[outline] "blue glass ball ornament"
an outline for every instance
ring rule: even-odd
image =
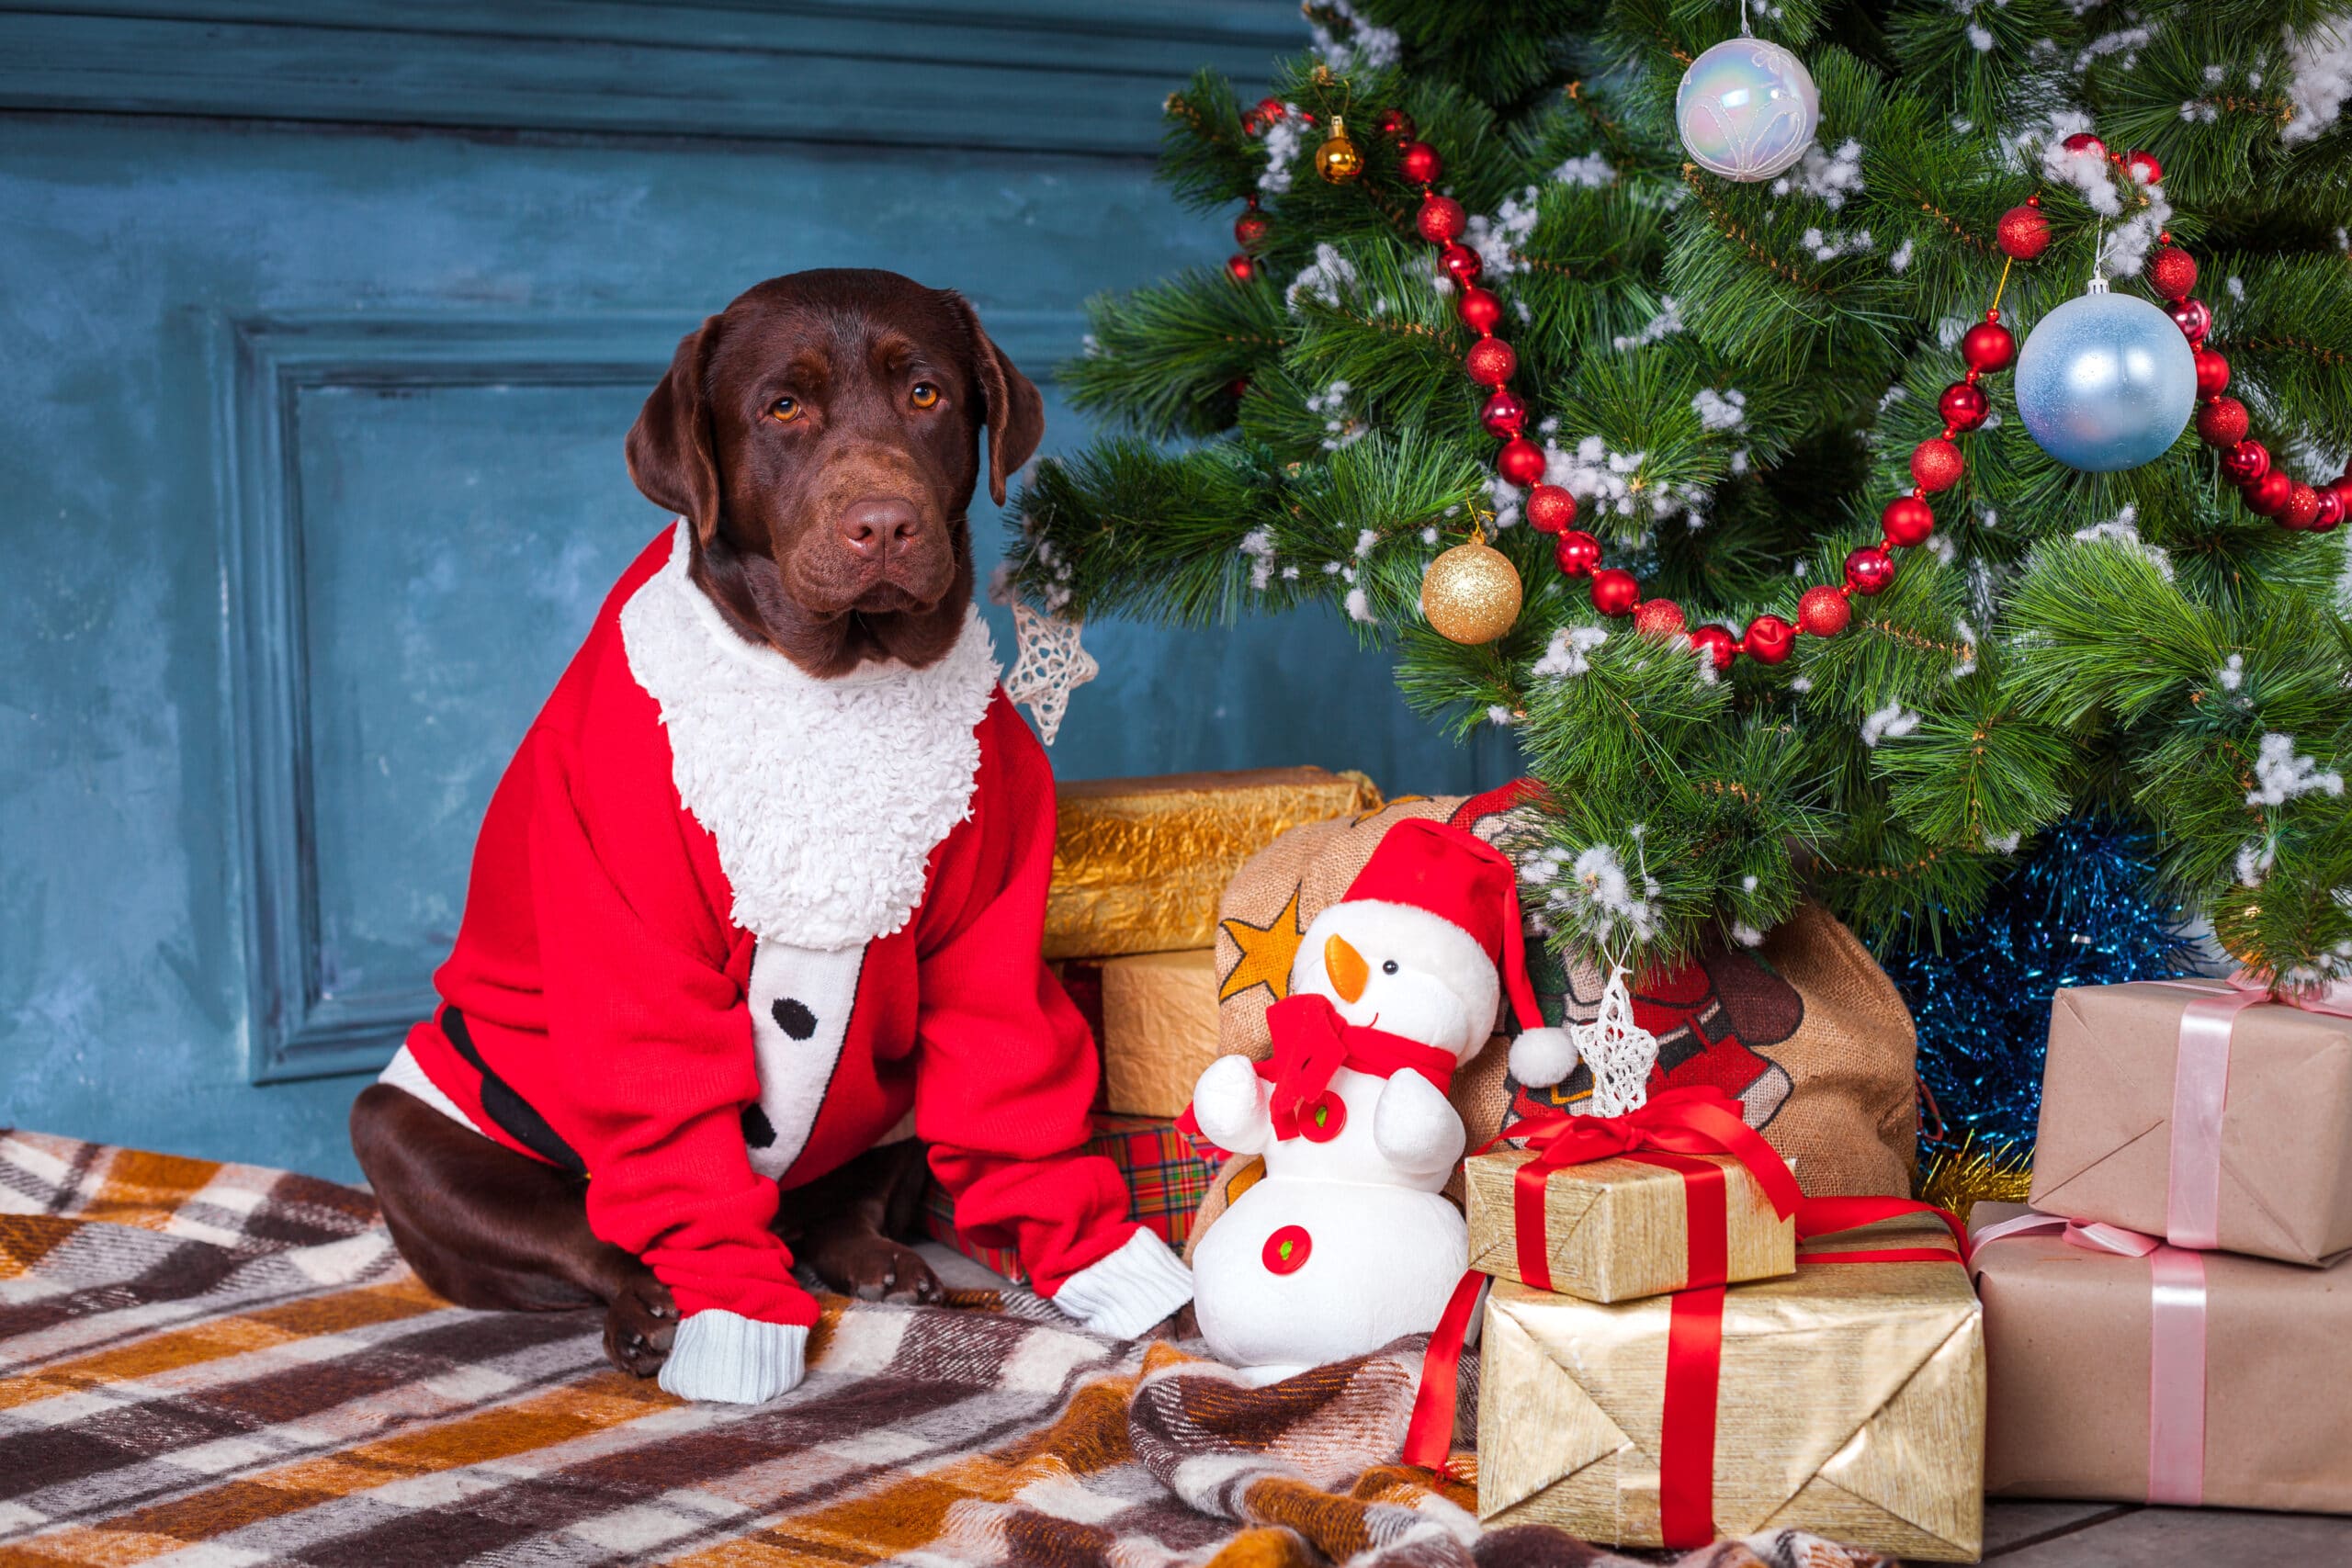
[[[2051,457],[2080,471],[2109,472],[2137,468],[2164,454],[2182,432],[2193,412],[2197,388],[2194,353],[2179,328],[2165,312],[2135,295],[2095,290],[2060,304],[2031,329],[2018,358],[2014,386],[2018,412],[2032,439]]]
[[[1817,88],[1805,66],[1784,48],[1750,36],[1727,39],[1703,51],[1688,68],[1678,91],[1676,116],[1681,140],[1693,161],[1714,174],[1747,183],[1770,178],[1796,163],[1815,139],[1819,110]]]

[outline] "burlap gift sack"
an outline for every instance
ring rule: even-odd
[[[1713,1083],[1741,1100],[1746,1117],[1789,1161],[1807,1195],[1908,1195],[1916,1156],[1915,1032],[1895,988],[1852,934],[1825,908],[1807,901],[1756,949],[1718,944],[1679,970],[1645,982],[1634,993],[1635,1018],[1661,1041],[1651,1089]],[[1243,865],[1222,897],[1216,946],[1221,1052],[1264,1059],[1272,1053],[1264,1014],[1285,989],[1291,961],[1306,927],[1352,882],[1390,825],[1410,817],[1441,819],[1466,828],[1509,852],[1527,842],[1523,781],[1478,796],[1405,796],[1376,811],[1306,826],[1286,832]],[[1581,1111],[1592,1086],[1584,1066],[1555,1088],[1531,1090],[1508,1074],[1509,1035],[1498,1035],[1455,1078],[1450,1096],[1477,1147],[1508,1122],[1544,1110]],[[1586,964],[1566,965],[1532,931],[1528,942],[1529,975],[1548,1023],[1587,1021],[1597,1013],[1604,976]],[[1227,1159],[1195,1220],[1193,1241],[1263,1171],[1255,1156]],[[1461,1201],[1460,1172],[1446,1191]]]

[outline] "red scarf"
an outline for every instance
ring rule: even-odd
[[[1269,1104],[1277,1138],[1297,1136],[1300,1118],[1323,1097],[1336,1070],[1342,1066],[1384,1078],[1404,1069],[1419,1074],[1443,1095],[1458,1063],[1451,1052],[1373,1028],[1344,1023],[1331,1001],[1320,995],[1304,994],[1289,997],[1268,1009],[1267,1020],[1273,1048],[1272,1060],[1253,1063],[1257,1075],[1275,1084]]]
[[[1345,1023],[1328,998],[1302,993],[1274,1003],[1266,1015],[1272,1043],[1272,1059],[1251,1063],[1259,1077],[1274,1084],[1270,1108],[1276,1137],[1285,1139],[1299,1135],[1301,1119],[1325,1097],[1334,1073],[1341,1066],[1385,1078],[1399,1071],[1416,1072],[1443,1095],[1458,1065],[1453,1053],[1383,1031]],[[1176,1124],[1189,1135],[1200,1135],[1189,1104]]]

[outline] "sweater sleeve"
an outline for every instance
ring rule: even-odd
[[[1040,748],[1000,695],[987,717],[971,883],[947,934],[922,956],[916,1132],[929,1145],[932,1168],[955,1200],[956,1226],[984,1245],[1013,1247],[1039,1290],[1101,1331],[1128,1336],[1141,1332],[1190,1300],[1190,1274],[1158,1238],[1126,1218],[1129,1198],[1116,1167],[1104,1156],[1081,1154],[1100,1069],[1085,1023],[1040,956],[1055,830],[1053,784]]]
[[[684,1320],[672,1363],[681,1377],[695,1381],[697,1345],[775,1339],[752,1362],[797,1371],[798,1342],[817,1316],[816,1302],[792,1280],[790,1252],[769,1228],[778,1190],[752,1170],[741,1127],[741,1108],[758,1099],[756,1066],[740,987],[729,972],[726,927],[709,912],[674,811],[616,813],[616,825],[601,835],[582,805],[574,765],[560,741],[535,735],[535,802],[528,832],[551,1048],[517,1088],[582,1156],[591,1175],[586,1201],[590,1226],[600,1238],[640,1257],[673,1292]],[[699,1397],[764,1398],[780,1387],[731,1394],[704,1382],[692,1391]],[[696,1316],[708,1312],[729,1333],[695,1332]]]

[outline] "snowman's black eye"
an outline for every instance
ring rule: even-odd
[[[1398,963],[1394,960],[1385,961],[1382,967],[1384,974],[1393,975],[1398,972]]]

